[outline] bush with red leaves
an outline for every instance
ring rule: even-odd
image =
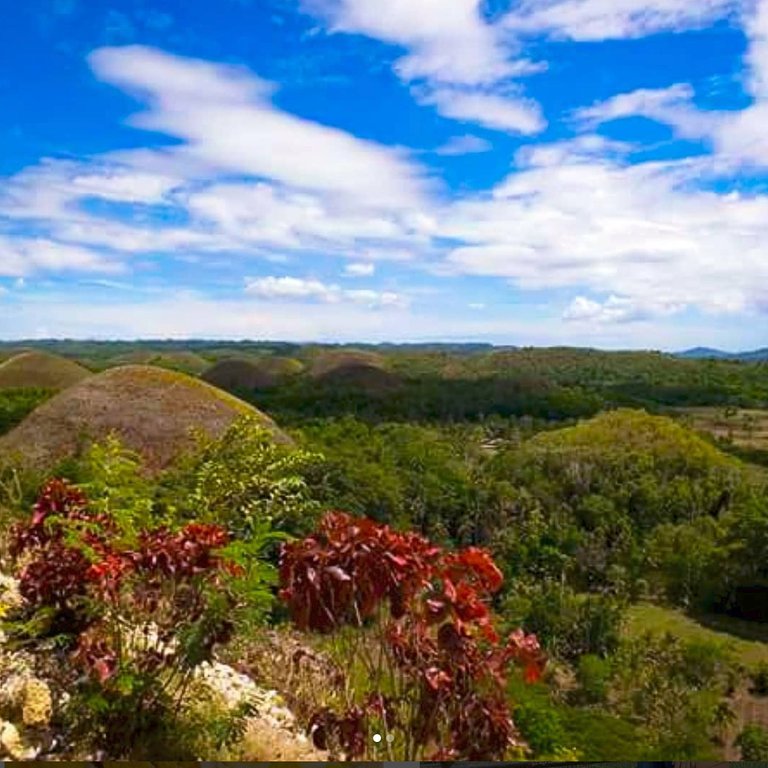
[[[338,641],[337,651],[351,670],[361,666],[368,689],[348,692],[345,712],[322,708],[310,721],[310,731],[317,746],[334,750],[350,758],[380,756],[369,737],[374,731],[398,734],[381,745],[389,759],[499,759],[518,743],[505,692],[505,675],[512,663],[523,665],[526,680],[533,682],[541,676],[545,662],[536,638],[518,631],[502,642],[493,627],[489,601],[502,585],[502,576],[488,552],[474,547],[458,552],[445,552],[417,534],[396,532],[388,527],[340,513],[328,513],[313,536],[283,546],[280,563],[281,595],[299,629],[333,635]],[[356,627],[360,632],[341,631],[345,627]]]
[[[242,569],[219,552],[229,544],[229,534],[217,525],[190,523],[179,530],[159,529],[126,532],[112,516],[92,512],[84,493],[64,480],[52,480],[42,488],[29,520],[11,531],[11,551],[20,561],[20,591],[31,611],[43,609],[53,617],[52,631],[72,637],[73,665],[86,673],[91,699],[94,693],[111,708],[113,728],[105,735],[110,755],[128,754],[146,720],[140,713],[164,701],[172,708],[183,693],[196,665],[210,657],[215,643],[228,641],[232,630],[231,612],[236,600],[228,588],[232,578],[242,575]]]

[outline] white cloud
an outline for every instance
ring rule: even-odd
[[[746,25],[745,32],[750,40],[750,44],[747,56],[747,62],[751,75],[749,83],[751,93],[758,100],[768,100],[768,2],[758,0],[758,4]]]
[[[624,297],[612,296],[603,302],[596,301],[580,296],[575,298],[563,314],[563,320],[575,322],[598,323],[626,323],[647,321],[653,318],[673,315],[685,311],[685,305],[654,300],[642,302]]]
[[[339,293],[339,286],[329,286],[319,281],[288,277],[265,277],[246,280],[246,292],[263,298],[272,299],[279,298],[286,299],[314,299],[322,301],[336,301]]]
[[[278,110],[268,99],[274,87],[244,70],[171,56],[152,49],[134,46],[96,51],[90,61],[101,77],[148,98],[152,108],[133,122],[180,137],[186,142],[173,148],[128,150],[81,161],[44,161],[7,179],[0,192],[0,223],[24,221],[39,239],[79,249],[80,264],[102,270],[103,266],[95,257],[86,258],[91,249],[154,254],[182,253],[189,258],[216,252],[271,259],[284,258],[283,250],[315,251],[359,258],[361,253],[413,252],[429,244],[431,220],[422,212],[430,208],[425,171],[404,152],[365,141]],[[129,215],[108,208],[97,211],[82,204],[90,197],[147,206]],[[170,219],[151,210],[156,204],[172,208],[177,215]],[[233,174],[245,179],[237,183],[222,181]],[[27,265],[38,263],[26,257]]]
[[[435,150],[436,154],[444,156],[459,156],[463,155],[484,153],[493,149],[493,145],[485,139],[472,135],[454,136],[444,144]]]
[[[320,0],[304,0],[305,9],[327,18],[332,32],[357,33],[408,49],[408,53],[396,62],[395,69],[404,80],[426,79],[435,82],[474,85],[496,82],[517,72],[500,30],[483,19],[480,0]]]
[[[522,34],[548,34],[556,38],[566,38],[581,41],[595,41],[611,39],[639,38],[663,31],[676,31],[703,27],[718,19],[734,13],[743,7],[743,0],[519,0],[514,9],[504,20],[504,25],[511,31]]]
[[[102,174],[89,174],[76,176],[70,181],[73,186],[72,192],[82,196],[92,196],[112,201],[151,204],[164,202],[167,194],[179,184],[180,180],[146,173],[112,173],[108,171]]]
[[[21,278],[36,272],[47,272],[56,273],[73,271],[108,272],[120,271],[121,267],[117,262],[95,251],[85,248],[58,243],[44,238],[0,236],[0,276]]]
[[[768,0],[758,0],[742,4],[746,10],[751,9],[744,26],[749,42],[745,63],[748,69],[747,84],[754,102],[744,109],[733,111],[709,111],[697,109],[693,101],[693,89],[687,84],[677,84],[665,89],[636,91],[618,95],[605,102],[577,111],[576,118],[589,128],[620,117],[643,116],[672,126],[680,137],[707,139],[711,144],[715,159],[724,167],[730,164],[732,172],[742,165],[768,167],[768,134],[765,129],[768,118]],[[713,2],[704,5],[715,10],[720,4]],[[691,3],[691,9],[700,6]]]
[[[355,201],[347,199],[341,201],[315,194],[294,191],[264,183],[248,184],[215,184],[203,190],[191,192],[185,200],[188,209],[207,231],[215,231],[246,244],[253,243],[289,248],[316,248],[326,250],[353,250],[366,241],[387,242],[391,244],[424,241],[426,235],[420,231],[422,227],[409,211],[376,210],[357,206]]]
[[[689,84],[677,84],[664,89],[641,89],[628,93],[617,95],[606,101],[577,111],[574,116],[586,127],[591,129],[603,123],[623,118],[637,116],[645,117],[674,127],[678,135],[684,138],[700,138],[710,136],[721,121],[721,113],[700,111],[693,103],[694,92]]]
[[[373,263],[356,262],[346,265],[343,275],[350,277],[369,277],[375,275],[375,266]]]
[[[600,311],[637,315],[637,308],[689,307],[711,313],[746,313],[759,311],[763,287],[768,281],[768,262],[764,257],[764,245],[768,240],[768,196],[723,195],[695,188],[701,177],[701,166],[684,162],[627,164],[619,158],[607,159],[582,154],[577,146],[570,155],[566,146],[560,146],[554,157],[543,148],[541,155],[528,153],[528,165],[507,178],[492,194],[458,202],[447,210],[441,226],[442,235],[464,243],[450,252],[445,263],[454,273],[504,277],[523,289],[569,288],[621,297],[623,304],[610,303]]]
[[[477,123],[488,128],[515,134],[533,135],[540,132],[547,126],[538,103],[528,99],[486,92],[450,87],[442,87],[433,90],[417,91],[417,97],[422,103],[434,105],[441,115],[460,121]]]
[[[192,293],[180,293],[136,301],[125,294],[80,294],[62,293],[48,292],[15,300],[9,322],[0,324],[0,338],[11,339],[51,336],[51,328],[57,337],[84,338],[256,338],[304,342],[308,340],[361,342],[370,341],[494,341],[507,344],[522,342],[545,346],[588,343],[609,348],[648,346],[673,350],[696,346],[702,338],[719,347],[758,346],[762,339],[752,326],[747,329],[719,318],[692,324],[660,322],[644,324],[563,324],[560,318],[530,314],[525,317],[487,318],[481,313],[463,315],[459,310],[448,316],[430,307],[383,306],[376,312],[351,302],[339,304],[271,301],[266,305],[247,297],[239,300],[215,299]]]
[[[182,139],[185,145],[171,154],[183,160],[188,157],[214,171],[253,175],[301,189],[350,197],[360,205],[385,206],[399,208],[418,205],[426,188],[422,169],[415,165],[404,152],[356,138],[345,132],[297,117],[275,107],[269,98],[276,87],[243,69],[175,56],[144,46],[99,49],[90,56],[91,67],[100,79],[136,93],[150,101],[150,110],[132,118],[133,125]]]
[[[420,84],[412,93],[421,104],[434,106],[442,116],[464,122],[474,122],[489,128],[513,133],[534,134],[546,127],[539,105],[525,98],[505,95],[503,86],[512,79],[540,72],[546,65],[532,62],[522,56],[519,46],[500,24],[490,22],[483,16],[483,0],[304,0],[304,7],[327,20],[331,31],[362,34],[407,49],[408,53],[395,62],[394,69],[403,82]]]
[[[400,306],[405,303],[404,298],[395,292],[381,292],[369,289],[361,290],[346,290],[335,284],[327,284],[320,281],[289,277],[270,277],[246,279],[246,293],[269,300],[314,301],[334,304],[347,302],[374,307]]]

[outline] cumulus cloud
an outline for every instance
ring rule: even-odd
[[[602,302],[580,296],[575,298],[563,313],[563,319],[574,322],[599,323],[625,323],[646,321],[656,317],[674,315],[687,309],[685,305],[654,300],[638,301],[626,297],[612,296]]]
[[[374,263],[357,262],[351,263],[346,266],[344,272],[345,276],[352,277],[369,277],[375,275],[375,267]]]
[[[405,299],[397,293],[388,291],[382,292],[369,289],[357,290],[346,290],[335,284],[327,284],[317,280],[288,277],[271,277],[251,278],[246,279],[245,293],[268,300],[315,301],[326,303],[350,302],[371,307],[399,306],[405,304]]]
[[[689,84],[677,84],[664,89],[641,89],[628,93],[620,94],[593,106],[577,110],[574,117],[586,128],[593,129],[601,124],[622,118],[640,116],[674,127],[678,135],[684,138],[701,138],[711,136],[722,119],[721,113],[700,111],[693,103],[694,91]]]
[[[741,0],[635,0],[518,0],[513,11],[504,19],[504,27],[519,34],[548,34],[554,37],[583,41],[638,38],[663,31],[677,31],[702,27],[716,20],[733,14],[740,10],[743,4]]]
[[[593,127],[617,118],[636,116],[646,117],[671,126],[682,138],[701,138],[709,141],[715,156],[721,163],[737,168],[741,165],[768,166],[768,135],[764,129],[768,119],[768,0],[757,0],[750,4],[744,27],[749,42],[745,62],[747,69],[746,83],[754,101],[747,108],[733,111],[715,111],[701,110],[695,106],[693,88],[686,84],[677,84],[664,89],[635,91],[617,95],[607,101],[577,111],[576,117],[585,127]],[[713,11],[721,6],[715,2],[702,5]],[[698,8],[699,4],[691,4],[690,8]]]
[[[0,276],[22,278],[36,272],[60,273],[73,272],[121,272],[121,266],[117,261],[91,249],[63,244],[43,238],[0,236]]]
[[[73,186],[69,191],[83,197],[89,196],[117,202],[156,204],[166,201],[168,193],[180,184],[180,180],[148,173],[114,172],[107,170],[101,174],[86,173],[82,175],[76,175],[68,182]]]
[[[768,265],[762,253],[768,237],[768,198],[761,196],[722,195],[694,187],[702,169],[686,162],[629,164],[619,159],[598,159],[561,145],[554,165],[550,154],[528,156],[528,165],[511,175],[490,194],[456,203],[443,221],[442,234],[464,244],[450,251],[446,264],[455,273],[502,277],[523,289],[582,288],[627,299],[633,307],[687,305],[711,313],[757,311],[760,287],[768,281]],[[612,303],[606,309],[630,315],[629,305]]]
[[[395,69],[404,80],[427,79],[435,82],[474,85],[495,82],[516,73],[500,30],[483,19],[480,0],[387,0],[386,4],[378,0],[304,0],[304,7],[309,11],[326,19],[331,31],[361,34],[408,49],[408,53],[396,61]]]
[[[503,96],[490,92],[474,91],[458,88],[442,87],[421,92],[417,97],[422,103],[435,105],[442,115],[459,121],[476,123],[487,128],[515,134],[531,135],[541,132],[546,125],[540,106],[533,100],[511,96]]]
[[[356,33],[407,49],[408,53],[395,61],[395,73],[405,82],[421,84],[412,91],[420,103],[432,106],[444,117],[464,122],[473,122],[491,129],[522,134],[535,134],[546,126],[539,106],[531,101],[508,93],[501,86],[513,79],[541,71],[546,65],[532,62],[524,57],[519,46],[500,24],[488,21],[484,15],[482,0],[387,0],[386,4],[379,0],[304,0],[304,8],[325,20],[332,32]]]

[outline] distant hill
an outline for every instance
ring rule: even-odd
[[[161,367],[195,376],[200,375],[211,365],[207,360],[194,352],[186,351],[178,351],[160,352],[149,350],[136,350],[131,352],[114,357],[107,361],[109,366],[140,365],[151,365]]]
[[[303,369],[302,363],[295,359],[279,357],[263,357],[265,358],[245,359],[234,358],[222,360],[206,370],[202,375],[202,379],[213,385],[230,392],[263,390],[277,387],[284,381],[292,376],[299,374]]]
[[[313,351],[309,373],[312,378],[317,379],[326,377],[331,372],[348,368],[366,367],[384,370],[386,366],[386,358],[377,353],[366,350],[348,348],[343,350],[329,349],[322,349],[318,351]]]
[[[0,389],[21,389],[32,388],[54,390],[62,390],[90,376],[91,372],[87,369],[68,359],[43,352],[29,351],[14,356],[0,364]]]
[[[750,362],[768,361],[768,348],[764,348],[749,352],[732,353],[712,348],[702,347],[696,347],[676,354],[677,357],[688,359],[703,359],[736,360]]]
[[[21,464],[48,470],[61,460],[76,454],[89,443],[103,440],[114,432],[130,449],[142,454],[149,470],[164,469],[193,444],[192,430],[196,429],[215,437],[221,435],[239,416],[254,415],[272,432],[278,442],[290,442],[290,438],[280,431],[272,419],[240,400],[195,378],[157,367],[143,366],[125,366],[94,375],[59,394],[35,410],[17,427],[0,440],[0,454],[18,458]]]

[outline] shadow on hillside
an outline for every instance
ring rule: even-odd
[[[744,640],[768,643],[768,623],[748,620],[734,617],[726,614],[708,614],[693,614],[692,618],[705,627],[712,630],[729,634]]]

